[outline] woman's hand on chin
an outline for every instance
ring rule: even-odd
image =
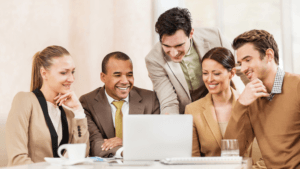
[[[59,93],[54,99],[55,102],[56,100],[56,104],[59,104],[59,106],[63,105],[74,110],[77,110],[82,109],[81,102],[80,104],[79,100],[76,95],[74,91],[69,91],[71,92],[68,92],[64,94]]]

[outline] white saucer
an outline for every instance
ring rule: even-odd
[[[89,162],[87,163],[92,163],[93,161],[92,159],[86,158],[85,158],[81,160],[73,160],[73,161],[66,159],[61,158],[45,157],[45,159],[44,157],[45,161],[51,164],[56,165],[72,165],[82,163]]]

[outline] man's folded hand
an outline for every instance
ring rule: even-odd
[[[108,151],[108,150],[118,146],[122,146],[122,139],[117,137],[113,137],[115,138],[105,139],[104,138],[104,142],[101,147],[102,149],[102,151]]]

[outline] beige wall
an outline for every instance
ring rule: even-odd
[[[112,0],[108,1],[104,0],[50,0],[52,1],[40,0],[0,0],[0,109],[0,166],[6,165],[7,161],[4,136],[5,124],[12,100],[15,94],[20,91],[29,91],[31,70],[32,56],[38,51],[50,45],[60,45],[65,47],[70,52],[74,59],[76,65],[75,82],[73,87],[77,95],[79,96],[96,88],[103,85],[100,79],[101,62],[103,57],[110,52],[117,50],[127,53],[133,60],[135,76],[135,85],[143,88],[152,89],[152,85],[145,66],[144,58],[151,48],[152,44],[152,4],[151,0]]]
[[[299,33],[300,27],[300,13],[299,9],[300,5],[300,1],[295,0],[291,0],[292,4],[291,2],[292,18],[291,17],[292,22],[292,30],[291,32],[293,44],[292,48],[293,60],[293,69],[295,73],[299,73],[300,75],[300,65],[299,67],[300,59],[300,31]]]
[[[193,26],[196,27],[202,26],[207,27],[218,27],[224,35],[231,43],[235,37],[244,32],[253,29],[263,29],[273,34],[276,40],[281,51],[282,47],[281,38],[282,33],[281,26],[281,0],[242,0],[244,1],[236,0],[220,0],[202,1],[186,0],[186,4],[192,15],[193,19]]]
[[[192,26],[195,27],[216,27],[217,25],[217,4],[217,0],[204,1],[186,0],[186,6],[189,10],[191,12],[192,18]]]

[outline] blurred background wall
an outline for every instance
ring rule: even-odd
[[[18,91],[29,91],[31,71],[32,58],[35,53],[50,45],[60,45],[66,48],[74,58],[76,66],[75,81],[73,87],[78,97],[104,84],[100,80],[101,61],[106,54],[115,51],[122,51],[129,55],[133,61],[135,82],[136,86],[152,90],[152,84],[148,76],[144,58],[159,38],[153,29],[158,16],[166,10],[176,6],[185,7],[190,10],[193,20],[193,26],[218,27],[226,38],[230,41],[239,34],[252,29],[264,29],[273,34],[279,46],[280,52],[280,66],[289,72],[300,73],[299,61],[300,47],[300,14],[299,9],[300,1],[291,0],[215,0],[112,0],[34,0],[0,0],[0,167],[7,164],[5,145],[5,124],[13,97]]]

